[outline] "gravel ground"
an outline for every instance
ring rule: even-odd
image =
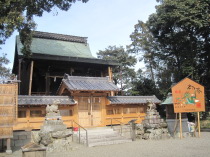
[[[134,142],[114,145],[105,146],[91,147],[89,148],[81,145],[75,144],[72,145],[76,148],[74,150],[66,152],[59,152],[47,153],[47,157],[135,157],[139,156],[144,157],[210,157],[210,132],[202,132],[200,138],[190,137],[182,139],[183,140],[178,139],[156,140],[138,140]],[[22,157],[21,152],[20,150],[15,152],[11,155],[7,155],[4,153],[0,153],[1,157],[5,156],[8,157]]]

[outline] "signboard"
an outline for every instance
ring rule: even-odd
[[[18,95],[17,86],[18,88],[17,84],[0,84],[0,138],[9,138],[13,137],[13,125],[17,116],[17,93]]]
[[[174,110],[175,113],[188,112],[198,112],[205,111],[205,105],[204,92],[204,88],[203,86],[188,78],[186,78],[184,79],[174,86],[172,88],[172,94],[173,98]]]

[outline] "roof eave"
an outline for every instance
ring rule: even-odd
[[[104,60],[95,58],[88,58],[76,57],[64,56],[50,55],[34,53],[31,55],[31,59],[48,60],[60,61],[75,62],[88,63],[104,65],[117,66],[121,65],[120,64],[113,61],[108,60]],[[18,58],[24,58],[24,56],[19,54],[18,53]]]

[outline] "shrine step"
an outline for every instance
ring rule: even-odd
[[[90,128],[92,129],[87,129],[88,135],[88,146],[91,147],[105,145],[117,144],[130,142],[133,141],[129,138],[124,137],[119,134],[118,132],[113,130],[113,129],[106,127],[104,128],[97,129]],[[86,145],[87,140],[86,139],[86,133],[85,131],[81,131],[80,134],[80,143],[82,143]],[[79,139],[79,132],[76,133],[78,134],[74,134],[77,138],[77,142]]]
[[[121,126],[119,125],[115,125],[114,127],[113,125],[113,130],[118,132],[119,133],[123,136],[129,138],[131,138],[131,129],[132,129],[130,125],[125,125]]]

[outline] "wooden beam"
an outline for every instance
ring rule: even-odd
[[[29,95],[31,95],[32,86],[32,82],[33,72],[34,61],[31,61],[30,74],[29,88]]]
[[[112,69],[113,68],[109,66],[108,69],[109,81],[111,82],[113,78]]]
[[[16,112],[16,118],[15,116],[17,122],[18,117],[18,84],[16,82],[15,87],[15,98]]]
[[[21,67],[22,59],[19,59],[18,70],[18,80],[22,81],[21,80]],[[19,84],[19,88],[18,91],[20,95],[20,88],[21,82],[17,83]]]
[[[65,89],[66,89],[62,83],[59,93],[58,91],[58,95],[62,95]]]

